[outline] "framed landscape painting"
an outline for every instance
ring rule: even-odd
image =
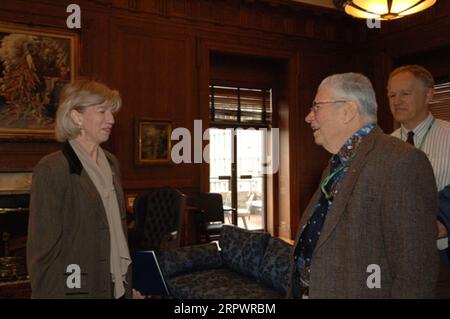
[[[77,35],[59,31],[50,31],[46,29],[26,27],[0,23],[0,140],[54,140],[54,121],[60,93],[63,86],[75,78],[75,57],[77,49]]]

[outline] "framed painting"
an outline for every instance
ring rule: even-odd
[[[136,221],[136,215],[134,212],[134,202],[138,194],[134,193],[130,193],[125,195],[126,201],[127,221],[127,225],[128,229],[132,229],[135,227]]]
[[[55,31],[34,27],[26,27],[0,23],[0,140],[54,140],[54,125],[56,111],[61,90],[64,85],[75,78],[75,60],[77,49],[77,35],[69,32]]]
[[[166,164],[171,163],[171,144],[172,122],[164,120],[157,120],[146,118],[137,118],[135,121],[135,161],[136,165],[159,164]]]

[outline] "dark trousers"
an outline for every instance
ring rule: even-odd
[[[439,275],[437,284],[436,289],[436,298],[441,299],[450,299],[450,266],[446,265],[442,260],[443,259],[439,258],[440,262],[439,271]]]

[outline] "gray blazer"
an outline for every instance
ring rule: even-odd
[[[433,298],[438,272],[438,258],[436,250],[437,229],[436,225],[437,195],[436,185],[432,168],[425,154],[398,139],[385,135],[377,125],[360,146],[328,214],[312,258],[309,293],[310,298]],[[309,203],[302,217],[295,241],[296,246],[302,230],[312,214],[320,196],[319,187]],[[381,288],[369,288],[366,281],[372,273],[367,271],[370,264],[379,265],[381,272]],[[292,291],[298,284],[298,278],[294,270],[294,259],[291,255],[291,271],[287,296],[292,298]],[[330,169],[329,165],[323,172],[322,181],[329,173]]]
[[[27,248],[27,262],[30,278],[33,298],[112,298],[113,289],[110,270],[110,238],[108,222],[102,201],[98,192],[69,143],[65,143],[62,150],[44,157],[33,170],[32,189],[31,193]],[[104,151],[111,165],[113,176],[113,180],[121,212],[122,224],[125,235],[127,236],[126,213],[118,161],[111,153]],[[72,264],[79,265],[81,272],[81,288],[69,288],[66,281],[71,279],[66,272],[67,267]],[[126,296],[131,297],[131,274],[130,269],[127,277]]]

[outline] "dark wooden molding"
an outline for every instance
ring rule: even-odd
[[[178,188],[192,188],[194,187],[193,183],[191,179],[168,179],[163,181],[161,180],[155,180],[149,179],[147,180],[123,180],[123,185],[124,189],[141,190],[160,187],[162,186],[166,186]]]

